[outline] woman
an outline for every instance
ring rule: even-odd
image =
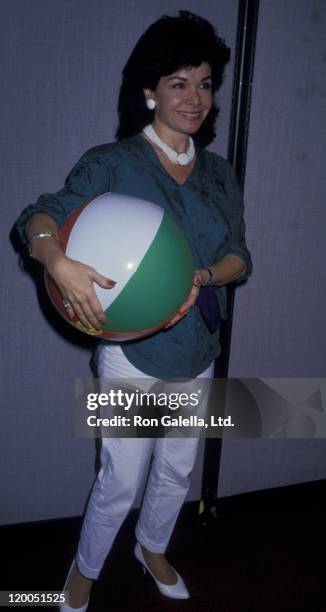
[[[251,260],[245,243],[242,198],[233,170],[224,159],[201,148],[212,139],[214,118],[218,115],[213,96],[221,83],[230,52],[207,21],[186,11],[180,11],[178,17],[163,17],[153,24],[139,40],[124,69],[119,102],[120,123],[117,142],[96,147],[85,153],[70,173],[63,189],[54,195],[45,195],[24,210],[17,223],[21,236],[29,243],[31,255],[44,265],[60,289],[69,317],[77,316],[84,325],[99,328],[106,321],[94,289],[93,282],[108,290],[114,286],[114,279],[105,278],[95,270],[64,255],[57,240],[57,228],[73,210],[84,202],[108,191],[140,197],[164,207],[180,224],[192,248],[196,269],[190,295],[163,331],[146,338],[122,344],[101,343],[98,353],[99,376],[108,379],[118,377],[166,379],[177,378],[212,378],[214,361],[220,351],[217,320],[219,315],[225,317],[225,283],[248,277],[251,272]],[[93,488],[84,520],[76,557],[72,564],[65,586],[69,594],[69,604],[62,604],[60,610],[86,610],[92,581],[97,578],[118,531],[132,505],[152,454],[153,459],[136,531],[135,556],[150,573],[162,593],[173,598],[188,598],[189,593],[182,579],[164,556],[173,528],[189,487],[189,475],[194,465],[198,447],[198,438],[128,439],[103,438],[101,454],[101,468]],[[203,286],[210,286],[207,297],[203,300]]]

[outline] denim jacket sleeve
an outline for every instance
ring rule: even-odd
[[[242,258],[245,262],[247,267],[245,274],[237,281],[243,281],[251,275],[252,271],[252,262],[250,253],[247,247],[245,236],[244,206],[243,197],[236,174],[232,166],[228,163],[228,170],[225,178],[224,187],[229,200],[233,204],[230,208],[228,216],[229,218],[230,236],[228,241],[223,248],[223,252],[220,254],[222,259],[226,254],[231,253],[235,254]]]
[[[110,185],[109,169],[102,159],[96,155],[92,154],[86,153],[77,163],[70,172],[66,180],[63,188],[54,194],[50,194],[46,193],[41,195],[34,204],[29,204],[22,212],[17,220],[16,225],[17,230],[23,242],[27,244],[27,239],[25,231],[26,223],[32,214],[39,213],[45,213],[51,216],[58,225],[62,225],[71,213],[85,202],[91,200],[105,192],[109,191]]]

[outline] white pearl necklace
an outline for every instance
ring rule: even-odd
[[[179,154],[163,142],[159,137],[151,124],[150,124],[143,128],[143,132],[163,151],[171,162],[178,165],[184,166],[190,163],[194,159],[195,153],[195,149],[193,139],[189,136],[189,144],[187,152]]]

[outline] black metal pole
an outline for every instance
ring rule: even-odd
[[[244,188],[248,138],[255,53],[256,38],[259,8],[259,0],[239,0],[238,11],[237,36],[233,84],[232,102],[228,150],[228,159],[234,167],[243,192]],[[205,443],[204,460],[202,484],[202,497],[199,509],[199,518],[202,525],[207,525],[217,515],[217,492],[218,488],[222,442],[221,438],[214,439],[208,438]],[[221,357],[216,360],[215,369],[215,377],[227,379],[228,374],[235,289],[234,283],[227,286],[227,287],[228,307],[228,320],[222,324],[220,338],[222,350]]]

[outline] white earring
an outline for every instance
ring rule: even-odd
[[[152,98],[146,98],[146,105],[149,110],[154,110],[156,106],[156,101]]]

